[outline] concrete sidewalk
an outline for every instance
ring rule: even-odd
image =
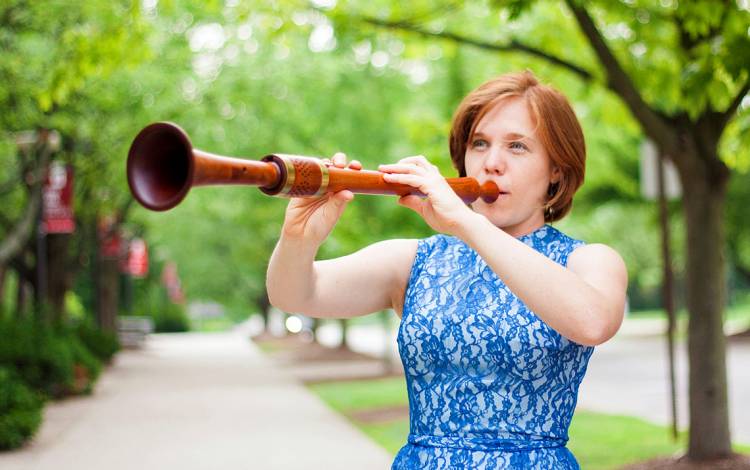
[[[391,456],[304,388],[272,365],[243,334],[235,333],[154,335],[143,350],[120,352],[114,365],[105,371],[92,396],[52,402],[46,406],[44,423],[34,440],[22,449],[0,455],[0,468],[7,470],[56,470],[62,468],[85,470],[177,469],[182,470],[217,468],[228,469],[384,469],[390,466]]]
[[[665,425],[671,423],[668,374],[668,359],[666,339],[656,336],[639,337],[622,335],[596,348],[580,390],[578,406],[583,409],[605,413],[636,416],[649,421]],[[750,376],[747,366],[750,362],[750,343],[729,341],[727,347],[728,396],[729,401],[731,437],[734,443],[750,444],[750,406],[746,403],[750,394]],[[678,424],[681,429],[686,429],[689,423],[688,400],[688,363],[687,346],[683,340],[677,343],[675,359],[678,414]]]

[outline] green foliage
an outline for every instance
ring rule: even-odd
[[[406,385],[403,377],[372,380],[350,381],[331,383],[312,384],[309,387],[336,411],[347,413],[355,410],[381,408],[403,405],[407,404],[407,394]]]
[[[133,314],[151,317],[154,323],[155,332],[180,332],[189,331],[190,327],[184,305],[174,303],[169,299],[166,288],[161,284],[160,275],[164,263],[157,258],[151,260],[151,266],[147,278],[134,280],[134,299]]]
[[[750,207],[750,171],[742,173],[738,172],[734,174],[730,183],[729,192],[730,196],[727,203],[725,228],[726,232],[728,258],[734,269],[730,272],[734,273],[733,282],[734,291],[730,291],[730,296],[737,293],[739,289],[750,287],[750,226],[747,222],[748,218],[748,207]]]
[[[120,350],[120,345],[116,334],[104,331],[97,327],[91,322],[81,322],[76,329],[76,334],[82,343],[91,354],[96,358],[103,363],[109,363],[114,355]]]
[[[7,367],[12,367],[28,386],[52,396],[62,396],[65,390],[71,387],[74,383],[73,358],[73,352],[67,343],[59,338],[50,326],[30,320],[19,320],[13,321],[5,320],[0,325],[1,336],[8,339],[0,343],[0,364]]]
[[[74,373],[72,385],[64,392],[67,394],[79,394],[83,393],[88,394],[93,391],[93,386],[100,374],[102,369],[101,361],[88,349],[79,337],[72,332],[68,332],[63,339],[71,350],[74,364],[73,369]]]
[[[729,167],[741,174],[747,175],[750,171],[750,101],[747,104],[741,105],[739,109],[738,114],[728,125],[720,142],[720,154]]]
[[[26,441],[32,437],[41,423],[42,417],[42,410],[44,403],[43,398],[31,390],[8,368],[0,366],[0,450],[7,450],[19,447]]]
[[[166,301],[163,308],[153,312],[154,328],[156,332],[185,332],[190,330],[190,325],[184,307],[181,305],[169,302]]]
[[[9,60],[3,62],[0,72],[6,84],[0,97],[19,104],[22,97],[29,107],[15,109],[29,114],[50,111],[53,106],[63,105],[70,99],[72,94],[83,88],[89,77],[103,76],[139,59],[142,49],[133,47],[143,41],[144,25],[140,20],[138,3],[119,1],[109,2],[95,1],[77,5],[74,9],[68,1],[48,0],[41,2],[6,1],[0,9],[0,42]],[[6,124],[23,124],[18,120],[19,114],[11,113],[4,116]],[[28,98],[35,100],[28,104]]]
[[[41,125],[57,128],[63,135],[63,149],[57,157],[75,166],[75,211],[79,229],[72,243],[77,263],[75,313],[95,308],[96,219],[102,214],[123,214],[127,235],[144,236],[149,243],[153,276],[135,282],[135,314],[150,314],[162,308],[158,290],[162,262],[176,261],[188,299],[222,301],[236,321],[258,309],[255,301],[263,295],[266,264],[279,233],[286,201],[268,198],[252,188],[197,188],[180,206],[166,213],[149,213],[131,202],[125,179],[124,162],[131,139],[142,126],[153,120],[173,120],[186,129],[197,149],[257,159],[271,151],[326,156],[340,150],[362,161],[367,169],[414,154],[425,154],[447,176],[453,176],[446,144],[450,118],[459,100],[472,88],[498,73],[529,68],[570,97],[584,127],[589,152],[586,182],[564,227],[576,236],[624,249],[631,279],[631,294],[641,307],[655,306],[659,268],[658,245],[638,245],[658,242],[655,209],[639,196],[638,155],[642,132],[622,102],[602,86],[606,75],[563,2],[552,0],[493,0],[486,2],[422,1],[403,4],[389,0],[339,0],[334,8],[313,8],[308,2],[219,2],[173,1],[151,4],[95,1],[73,7],[67,1],[11,2],[0,8],[0,41],[5,59],[0,64],[0,105],[9,110],[0,119],[0,181],[19,181],[12,191],[1,194],[5,216],[16,219],[28,197],[23,187],[22,160],[17,155],[11,132]],[[723,110],[748,76],[748,12],[732,2],[714,7],[712,2],[674,2],[652,0],[635,2],[585,2],[603,35],[648,103],[667,115],[696,114],[707,109]],[[427,236],[431,231],[413,212],[395,205],[395,198],[358,195],[320,252],[321,259],[342,255],[384,238]],[[539,57],[518,53],[498,53],[361,21],[365,17],[407,22],[435,34],[447,32],[490,43],[507,44],[515,40],[587,69],[594,77],[589,83]],[[750,169],[750,115],[743,106],[721,140],[721,156],[734,170]],[[739,218],[733,218],[727,233],[738,233],[734,259],[744,261],[747,245]],[[732,186],[729,199],[742,194],[741,186]]]
[[[24,319],[5,319],[0,322],[0,337],[5,338],[0,344],[0,365],[14,370],[23,381],[33,389],[53,397],[60,397],[68,394],[88,392],[101,371],[101,365],[73,332],[65,328],[56,328],[34,320]]]

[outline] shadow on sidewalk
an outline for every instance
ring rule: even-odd
[[[258,347],[278,365],[286,370],[299,380],[306,384],[339,381],[364,380],[403,376],[403,370],[400,364],[390,358],[386,359],[354,351],[347,347],[326,347],[301,334],[290,334],[279,337],[265,333],[250,338]]]

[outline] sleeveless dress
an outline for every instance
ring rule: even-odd
[[[515,296],[476,252],[458,238],[439,234],[419,241],[407,288],[398,337],[398,345],[406,376],[410,413],[410,432],[407,443],[396,456],[391,469],[580,469],[576,459],[566,447],[569,426],[576,404],[578,390],[594,348],[578,344],[562,336],[544,323]],[[585,243],[571,238],[548,224],[518,239],[561,265],[566,266],[568,254]]]

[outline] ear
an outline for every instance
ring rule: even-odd
[[[562,176],[562,172],[558,166],[554,166],[552,170],[550,182],[551,184],[555,184],[559,182],[561,180]]]

